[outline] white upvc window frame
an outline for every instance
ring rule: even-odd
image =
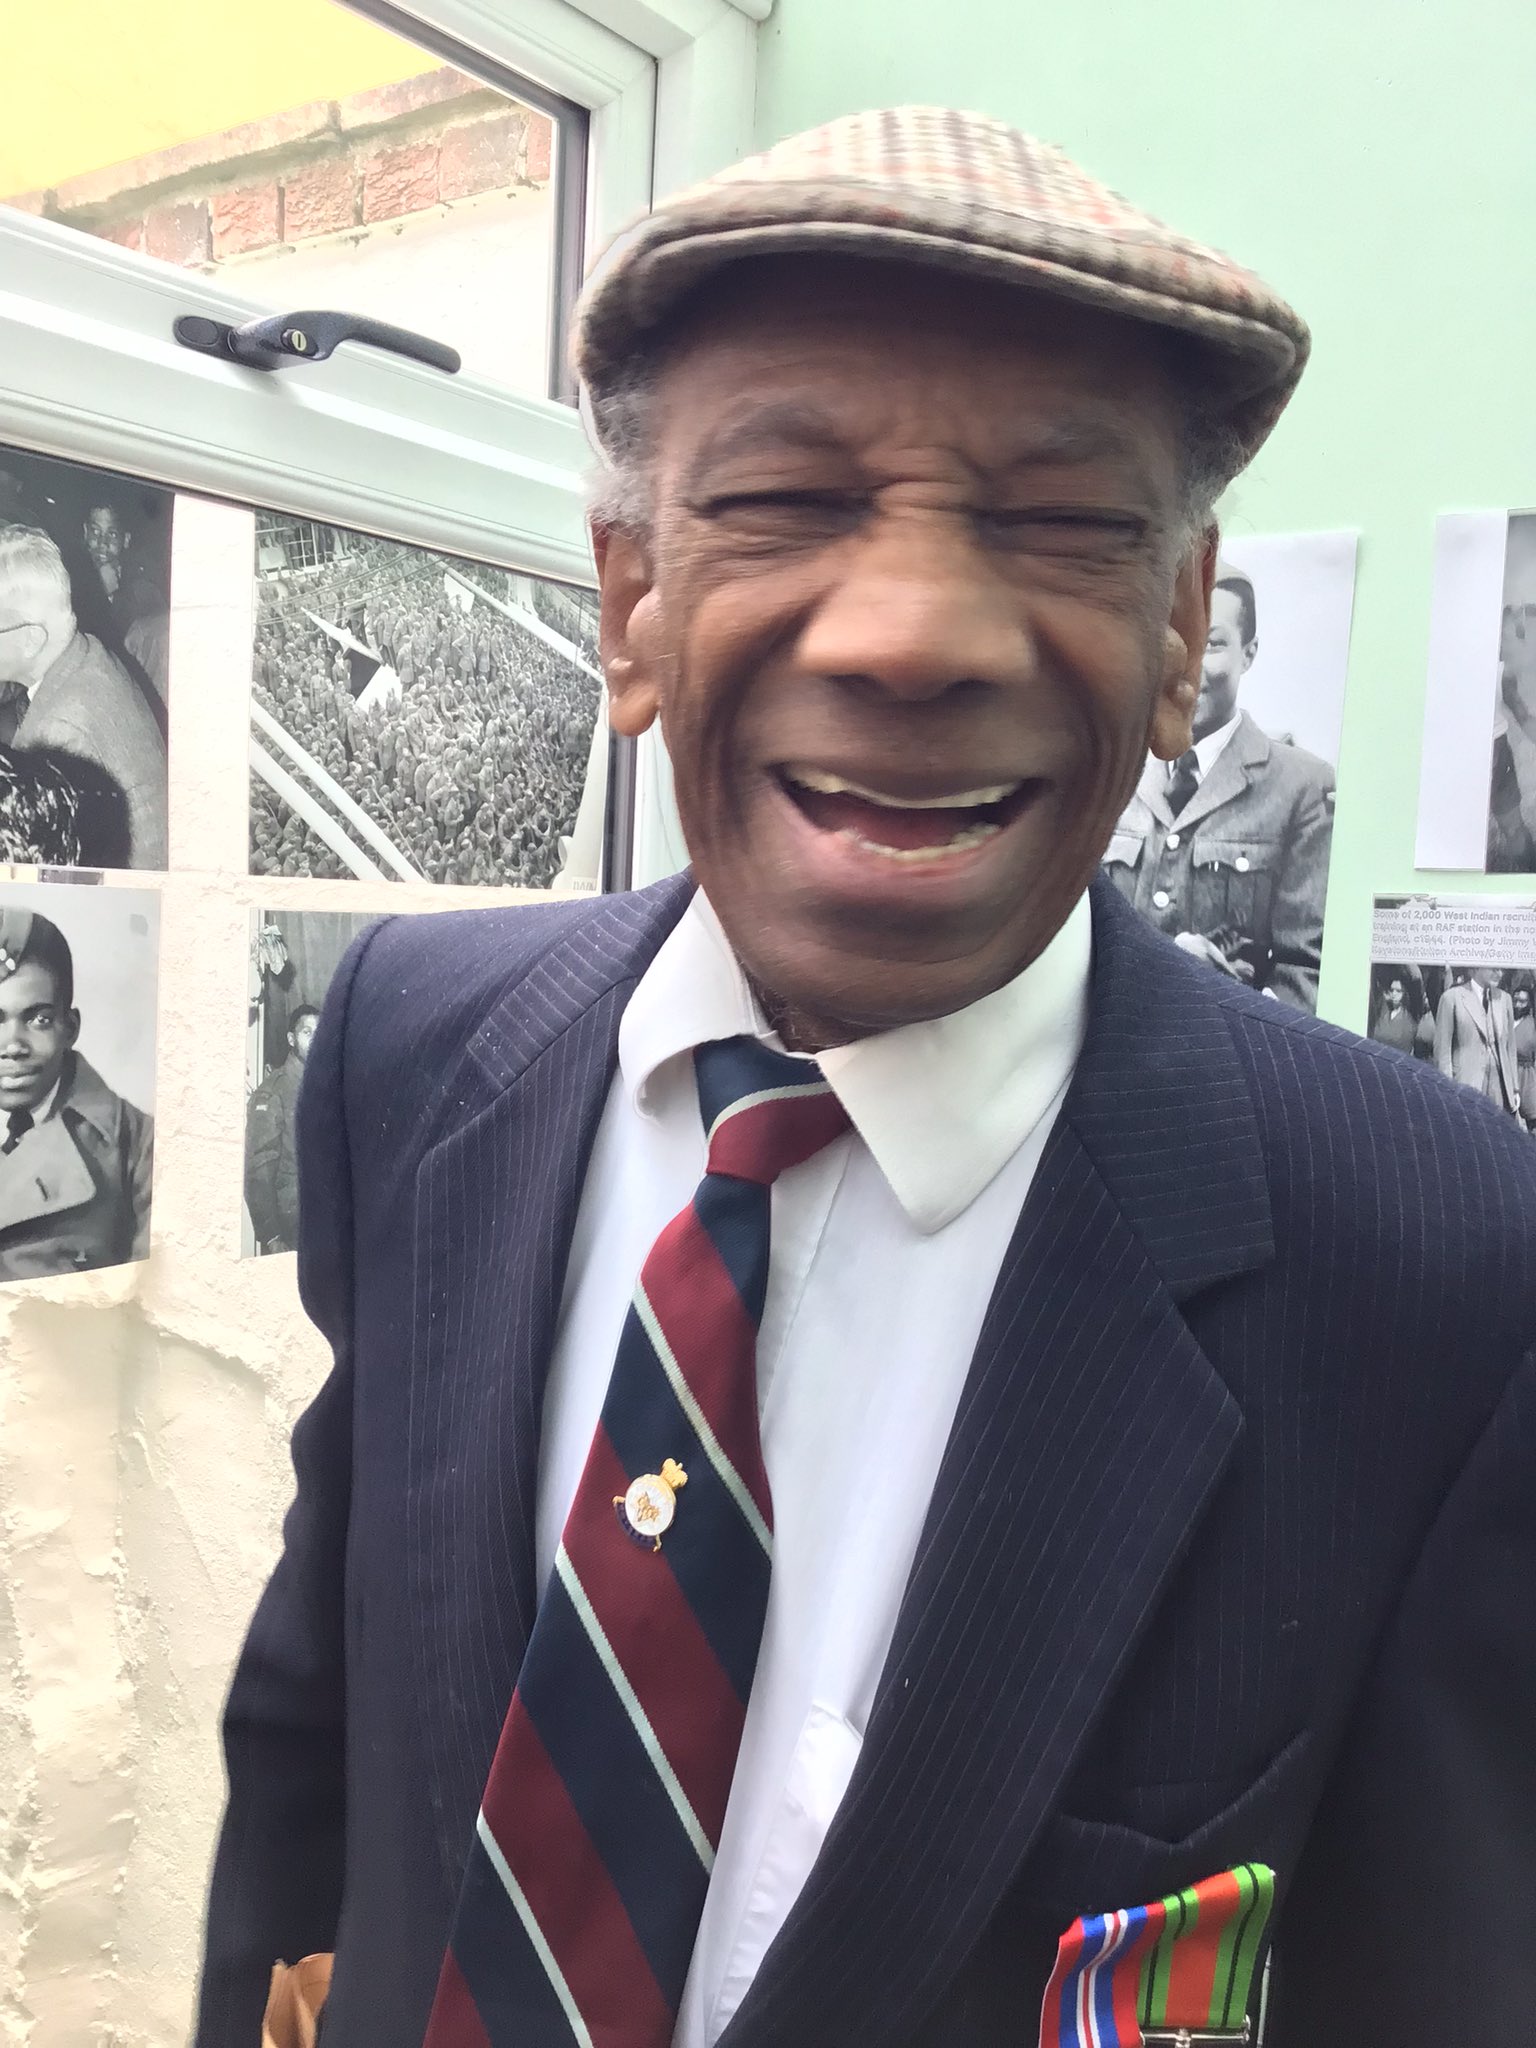
[[[267,311],[213,281],[44,220],[0,209],[0,439],[40,452],[580,583],[593,581],[583,504],[591,455],[571,407],[517,396],[473,375],[448,376],[373,350],[344,348],[327,362],[272,376],[185,349],[172,338],[172,321],[188,313],[236,323]],[[405,34],[414,23],[589,110],[586,240],[589,255],[657,200],[751,149],[757,30],[772,0],[339,0]],[[641,880],[681,863],[664,759],[655,747],[641,763],[636,871]]]

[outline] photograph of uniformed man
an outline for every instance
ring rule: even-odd
[[[249,1257],[291,1252],[296,1248],[299,1198],[295,1122],[309,1052],[329,985],[350,943],[376,920],[373,914],[272,908],[254,913],[250,965],[250,995],[241,1255]]]
[[[148,1256],[153,1166],[152,1116],[114,1089],[80,1049],[84,1019],[76,1004],[74,952],[60,925],[37,911],[0,904],[0,1280],[13,1281],[79,1272],[140,1260]]]
[[[303,1004],[291,1014],[285,1034],[285,1058],[252,1093],[247,1107],[246,1200],[253,1229],[262,1252],[276,1252],[295,1248],[298,1210],[298,1181],[293,1137],[301,1078],[320,1012],[313,1005]]]
[[[1334,771],[1326,761],[1290,740],[1266,731],[1241,704],[1242,687],[1261,647],[1258,602],[1252,577],[1226,562],[1218,568],[1191,747],[1173,763],[1150,757],[1136,792],[1118,824],[1105,858],[1106,871],[1133,905],[1184,949],[1233,979],[1310,1012],[1315,1011],[1333,818]]]

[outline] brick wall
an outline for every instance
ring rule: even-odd
[[[364,235],[374,227],[491,192],[549,183],[553,132],[547,116],[517,105],[446,66],[337,101],[320,101],[67,181],[52,190],[20,195],[4,202],[183,266],[210,269],[241,255],[338,235]]]

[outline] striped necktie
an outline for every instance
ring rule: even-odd
[[[697,1093],[707,1137],[706,1173],[689,1206],[664,1229],[641,1269],[591,1449],[564,1530],[488,1778],[424,2048],[663,2048],[671,2040],[722,1827],[763,1629],[771,1568],[772,1510],[759,1439],[754,1351],[768,1278],[771,1183],[847,1129],[847,1118],[816,1067],[741,1037],[700,1047],[695,1054]]]

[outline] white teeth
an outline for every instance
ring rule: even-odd
[[[976,808],[1000,802],[1014,793],[1020,786],[1019,782],[983,787],[959,793],[919,798],[906,798],[874,790],[828,772],[808,768],[784,770],[787,778],[798,786],[815,793],[836,794],[845,793],[889,808],[914,810],[952,808]]]
[[[965,829],[943,843],[910,848],[894,848],[872,840],[851,828],[841,828],[836,835],[864,850],[898,863],[913,864],[932,861],[977,847],[1002,830],[1000,826],[984,823]]]

